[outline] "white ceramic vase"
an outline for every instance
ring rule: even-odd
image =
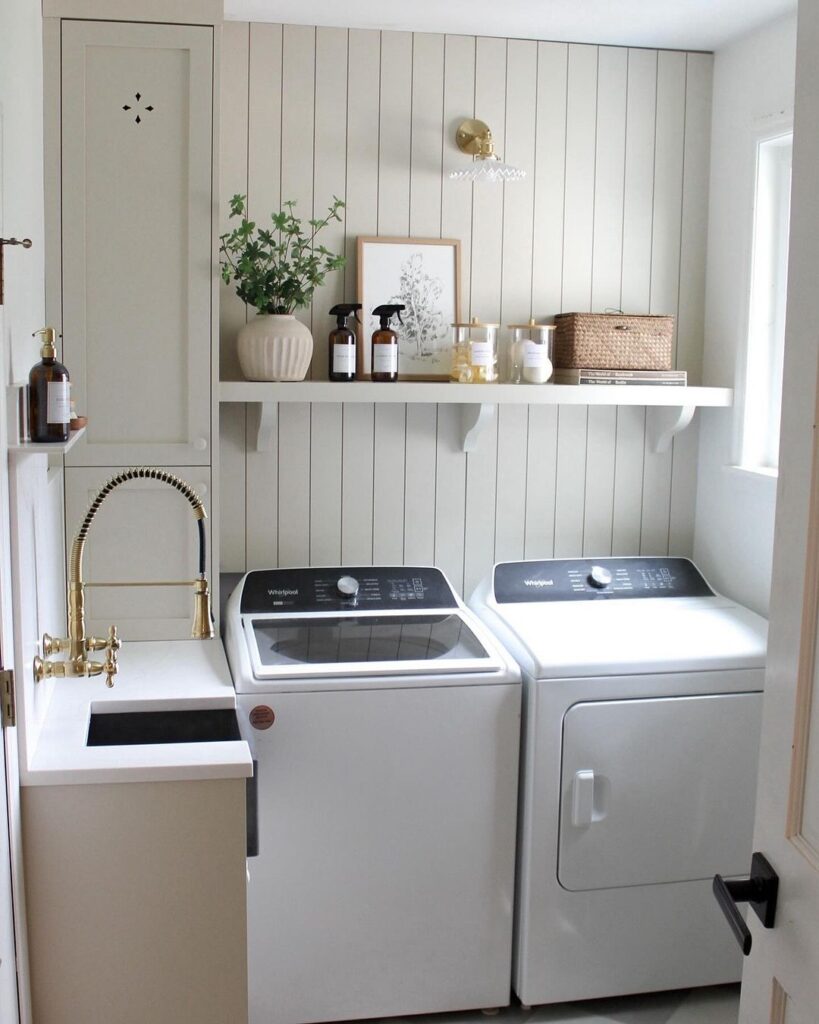
[[[240,329],[237,340],[238,356],[242,372],[246,379],[260,381],[299,381],[305,378],[313,352],[313,340],[310,330],[291,314],[259,314]]]

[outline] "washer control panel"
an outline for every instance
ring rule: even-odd
[[[437,569],[426,567],[340,567],[336,568],[307,568],[262,570],[250,572],[245,580],[241,602],[241,614],[252,614],[281,612],[300,613],[343,611],[368,611],[457,608],[457,601],[443,574]]]
[[[510,562],[498,564],[494,571],[494,597],[498,604],[561,601],[712,596],[712,592],[697,569],[688,559],[674,558],[636,557],[638,558],[574,559]]]

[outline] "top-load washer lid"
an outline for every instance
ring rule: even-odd
[[[350,567],[342,569],[279,569],[250,572],[244,580],[239,603],[241,626],[254,680],[308,680],[358,677],[433,676],[494,673],[507,668],[490,638],[458,600],[441,572],[435,568],[377,567]]]
[[[471,597],[470,606],[486,622],[528,675],[536,679],[750,668],[763,668],[766,651],[767,623],[761,616],[713,592],[689,559],[640,557],[636,558],[561,559],[499,563]]]

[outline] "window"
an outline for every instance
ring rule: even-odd
[[[774,475],[777,471],[782,391],[791,179],[792,137],[791,132],[760,140],[757,145],[757,161],[750,292],[741,451],[741,467]]]

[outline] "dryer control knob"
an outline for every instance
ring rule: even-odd
[[[612,581],[612,573],[607,568],[600,566],[592,565],[588,578],[589,583],[596,588],[603,589],[609,585]]]
[[[343,576],[338,579],[336,586],[338,591],[341,596],[348,599],[357,597],[359,590],[359,584],[358,580],[351,576]]]

